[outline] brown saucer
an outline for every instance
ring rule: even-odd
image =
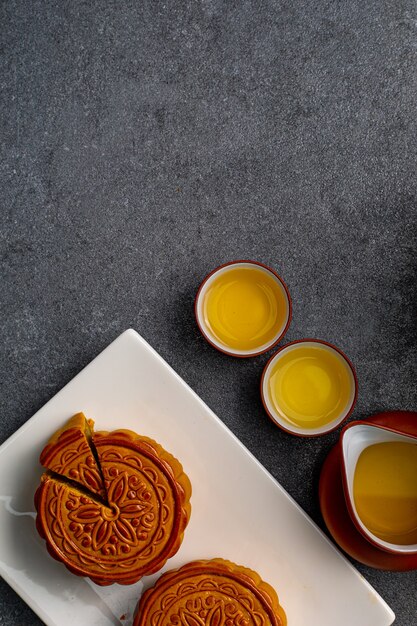
[[[417,554],[398,555],[386,552],[376,547],[366,540],[362,534],[357,530],[349,514],[344,495],[342,480],[340,460],[340,448],[337,443],[332,449],[324,462],[320,477],[319,490],[319,496],[321,511],[327,527],[334,540],[345,552],[358,561],[368,566],[381,570],[404,571],[417,569]],[[417,412],[391,411],[377,414],[368,418],[366,422],[395,429],[405,434],[417,436]]]

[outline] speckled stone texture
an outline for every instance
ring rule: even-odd
[[[274,427],[263,412],[257,388],[267,355],[245,361],[225,357],[208,346],[197,331],[191,306],[198,284],[210,269],[233,258],[254,258],[270,264],[283,275],[294,299],[294,319],[285,341],[306,336],[325,338],[341,347],[355,361],[361,390],[353,420],[389,408],[417,409],[416,361],[417,125],[417,7],[413,0],[322,1],[150,0],[4,1],[1,6],[1,324],[1,441],[8,437],[111,341],[128,326],[137,329],[206,402],[323,528],[317,497],[319,470],[338,433],[307,441],[288,436]],[[394,609],[398,626],[417,624],[417,573],[387,573],[357,566]],[[42,623],[5,583],[0,584],[0,625],[37,625]]]

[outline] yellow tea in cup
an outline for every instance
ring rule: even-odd
[[[263,398],[266,409],[274,421],[283,428],[296,434],[309,435],[322,434],[337,426],[351,411],[356,398],[356,381],[351,364],[341,352],[329,344],[314,340],[306,340],[290,344],[277,353],[268,364],[264,373],[262,385]]]
[[[411,443],[404,441],[387,441],[371,445],[364,449],[360,455],[356,465],[353,483],[353,490],[354,500],[357,512],[363,524],[377,537],[388,543],[403,545],[417,544],[417,443]]]
[[[281,338],[289,323],[291,306],[288,293],[280,277],[267,267],[253,262],[236,262],[220,268],[207,278],[201,286],[196,303],[197,320],[204,335],[218,349],[237,356],[246,356],[259,353],[268,349]]]

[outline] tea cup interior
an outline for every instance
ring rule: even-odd
[[[401,442],[417,444],[417,438],[389,430],[379,426],[363,424],[350,424],[346,428],[342,435],[341,441],[342,445],[342,468],[344,475],[344,480],[345,498],[347,499],[349,511],[355,524],[365,537],[369,539],[372,543],[381,548],[390,552],[401,554],[410,554],[417,553],[417,544],[404,544],[392,543],[381,538],[374,534],[363,522],[359,514],[355,503],[354,488],[355,473],[357,469],[359,458],[366,448],[375,444],[393,442]]]
[[[357,385],[353,368],[346,356],[333,346],[324,341],[313,339],[296,340],[282,348],[269,360],[264,370],[261,385],[261,394],[266,411],[274,422],[283,429],[292,434],[303,436],[318,436],[323,435],[338,427],[350,414],[356,401]],[[284,366],[283,371],[291,371],[292,367],[305,359],[307,365],[313,369],[313,373],[306,371],[306,388],[302,387],[302,380],[300,376],[299,386],[294,390],[294,397],[297,402],[293,407],[283,401],[278,391],[274,390],[273,382],[276,375],[276,369],[280,367],[284,360],[290,358],[290,363]],[[326,415],[325,411],[330,407],[323,408],[323,416],[319,419],[313,415],[301,414],[294,416],[289,414],[291,409],[296,414],[296,405],[301,403],[297,401],[310,395],[320,396],[322,391],[324,395],[332,396],[330,391],[334,383],[338,384],[343,378],[345,389],[345,398],[339,395],[340,391],[335,392],[335,397],[332,401],[336,406]],[[320,391],[315,375],[319,375],[319,379],[324,379],[326,389]],[[323,371],[321,371],[320,359],[326,355],[331,356],[333,360],[329,362],[323,361]],[[316,352],[319,356],[318,364],[310,366],[311,359]],[[305,357],[299,355],[304,350],[313,350]],[[285,387],[288,383],[283,380],[281,387]],[[325,371],[330,367],[331,371]]]
[[[208,275],[201,284],[195,301],[195,312],[197,323],[203,335],[212,346],[223,352],[232,356],[245,357],[258,355],[268,350],[282,338],[288,328],[291,317],[291,300],[287,289],[281,278],[274,271],[260,263],[253,261],[236,261],[221,266]],[[214,285],[222,276],[226,277],[235,270],[251,270],[265,276],[265,280],[271,281],[279,298],[277,305],[280,312],[275,318],[267,341],[262,341],[261,331],[259,341],[251,348],[241,349],[235,345],[231,346],[214,333],[207,314],[206,300]],[[268,297],[270,301],[274,299],[271,289]],[[224,302],[218,308],[224,307]]]

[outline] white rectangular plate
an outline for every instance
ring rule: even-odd
[[[185,383],[135,331],[127,330],[0,447],[0,573],[48,626],[99,626],[130,625],[135,606],[144,586],[142,582],[126,587],[115,585],[103,588],[73,575],[49,556],[35,529],[33,497],[42,469],[38,462],[39,453],[53,432],[75,413],[81,410],[96,422],[97,429],[127,428],[155,439],[180,460],[193,485],[192,516],[181,548],[164,569],[175,568],[193,559],[222,557],[254,569],[277,590],[291,626],[389,626],[394,620],[394,613],[275,480]],[[158,574],[143,580],[146,587],[154,583]]]

